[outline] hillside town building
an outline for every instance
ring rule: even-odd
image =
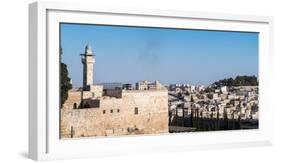
[[[219,88],[204,88],[201,86],[194,86],[177,84],[175,85],[169,85],[169,105],[170,125],[191,126],[195,125],[191,123],[195,118],[198,119],[199,123],[206,123],[208,127],[213,121],[217,126],[220,122],[220,125],[225,125],[225,123],[229,123],[226,125],[231,126],[225,129],[233,129],[229,121],[230,119],[234,124],[234,122],[239,123],[239,127],[233,127],[235,129],[243,129],[258,128],[259,111],[258,106],[258,86],[233,86],[231,87],[223,86]],[[208,128],[201,128],[201,130],[208,130]],[[246,125],[243,126],[242,120]],[[192,87],[196,87],[193,90]]]

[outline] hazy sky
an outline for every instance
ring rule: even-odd
[[[167,84],[178,83],[201,84],[208,85],[218,80],[239,75],[258,75],[258,33],[232,32],[197,30],[169,29],[163,28],[142,28],[114,26],[88,25],[74,24],[61,24],[61,45],[63,50],[62,61],[67,64],[70,76],[73,82],[74,87],[78,87],[82,85],[82,66],[80,54],[84,52],[85,47],[89,42],[95,55],[96,62],[94,66],[94,83],[109,82],[135,83],[140,80],[148,80],[153,81],[158,80],[162,83]]]

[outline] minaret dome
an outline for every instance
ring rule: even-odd
[[[85,54],[92,54],[92,49],[90,45],[88,45],[90,44],[86,45],[85,50]]]

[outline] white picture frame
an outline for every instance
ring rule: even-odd
[[[276,108],[271,102],[270,96],[270,92],[275,90],[271,84],[273,77],[271,70],[274,65],[274,57],[272,52],[273,28],[273,17],[209,13],[196,12],[142,9],[128,9],[104,6],[96,6],[95,4],[75,3],[36,2],[29,5],[29,158],[36,160],[42,160],[65,159],[85,157],[92,157],[109,156],[139,153],[164,152],[205,149],[269,145],[273,144],[273,113]],[[259,129],[255,130],[224,131],[176,134],[152,135],[121,137],[93,139],[95,138],[67,140],[59,140],[59,112],[58,108],[59,92],[59,55],[54,55],[59,53],[59,22],[125,25],[140,26],[181,28],[213,30],[236,31],[259,32],[259,104],[260,110]]]

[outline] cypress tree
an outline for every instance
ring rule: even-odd
[[[61,95],[60,100],[60,104],[61,108],[62,106],[68,97],[68,92],[71,88],[72,90],[72,84],[70,82],[70,78],[68,76],[69,73],[68,72],[67,65],[66,64],[61,62],[60,65],[60,95]],[[62,54],[62,47],[60,50],[60,57]]]
[[[193,121],[194,113],[193,108],[191,108],[191,118],[190,116],[191,127],[195,127],[193,125]]]
[[[227,129],[229,128],[228,124],[228,120],[226,108],[224,108],[224,128]]]
[[[241,129],[241,116],[239,114],[238,121],[238,129]]]
[[[216,126],[216,130],[219,130],[220,126],[219,128],[219,108],[217,106],[217,113]]]
[[[198,130],[200,130],[199,121],[199,111],[198,107],[196,111],[197,117],[197,126]]]

